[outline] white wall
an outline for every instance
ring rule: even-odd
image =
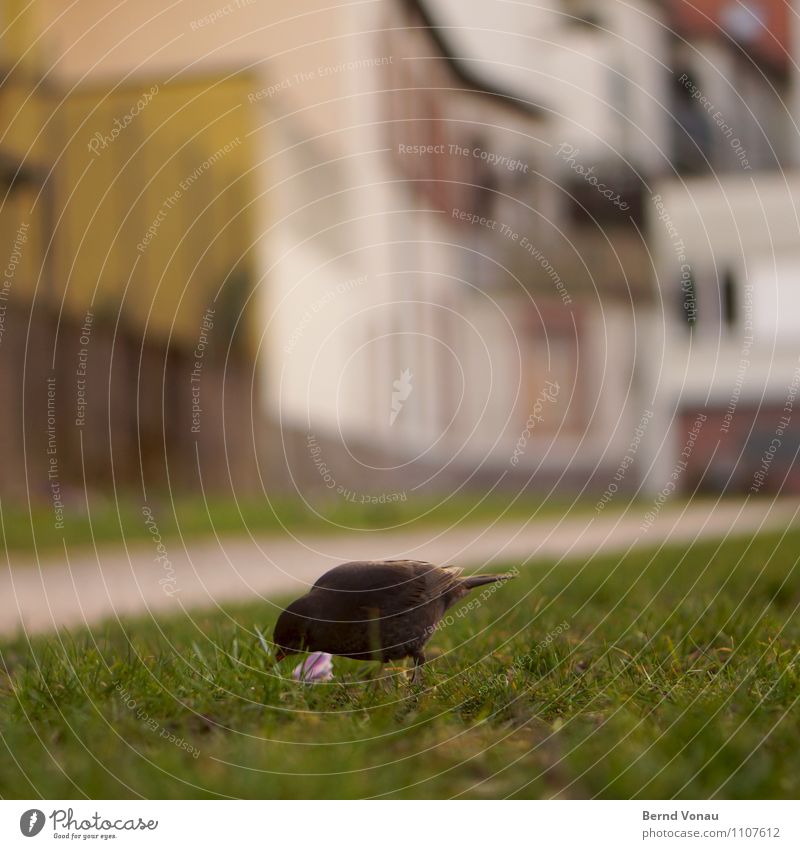
[[[675,461],[669,433],[671,418],[681,406],[709,405],[725,408],[732,403],[784,402],[800,361],[800,173],[750,176],[742,175],[668,182],[655,186],[674,229],[670,234],[667,222],[657,220],[655,206],[650,211],[649,233],[656,263],[663,308],[651,315],[651,329],[645,339],[649,380],[656,394],[654,427],[648,435],[647,450],[655,465],[647,486],[652,492],[661,488]],[[696,281],[699,296],[698,321],[691,333],[681,322],[677,298],[681,266],[676,247],[681,241]],[[738,322],[729,327],[721,316],[719,286],[726,269],[732,271],[736,284]]]
[[[724,331],[720,324],[719,303],[719,282],[727,269],[733,273],[739,292],[739,314],[743,315],[745,287],[752,286],[752,315],[760,345],[771,347],[774,342],[792,343],[800,336],[800,310],[795,309],[798,290],[796,272],[800,249],[800,176],[790,173],[785,175],[734,175],[691,180],[684,185],[676,181],[662,184],[657,189],[677,232],[677,236],[671,236],[665,223],[655,219],[655,207],[651,208],[650,234],[659,273],[659,287],[668,304],[667,313],[674,323],[679,311],[668,306],[677,304],[676,289],[680,279],[680,263],[676,248],[676,238],[685,244],[686,260],[693,270],[699,293],[698,326],[692,337],[694,345],[716,345]]]
[[[649,169],[664,169],[664,158],[659,149],[665,138],[667,116],[665,68],[666,44],[658,4],[644,0],[632,3],[610,0],[585,4],[598,17],[599,29],[581,25],[562,12],[562,3],[550,0],[529,5],[483,0],[442,0],[430,7],[449,28],[445,31],[454,43],[463,46],[463,54],[483,60],[469,64],[482,74],[552,110],[554,141],[566,141],[581,149],[587,167],[596,161],[622,155]]]

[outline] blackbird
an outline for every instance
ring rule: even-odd
[[[419,680],[421,666],[425,663],[424,646],[447,610],[476,587],[510,579],[512,574],[461,576],[462,570],[454,566],[440,567],[424,562],[409,560],[348,562],[333,568],[320,577],[307,594],[290,604],[279,616],[273,635],[277,660],[301,651],[322,652],[361,660],[385,662],[410,657],[414,660],[414,681]]]

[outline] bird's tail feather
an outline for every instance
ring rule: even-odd
[[[487,584],[504,582],[517,576],[512,573],[499,573],[501,574],[483,575],[473,575],[462,578],[463,585],[468,589],[470,589]]]

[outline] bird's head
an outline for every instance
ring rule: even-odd
[[[274,628],[273,639],[276,649],[276,661],[279,662],[288,655],[299,653],[308,650],[307,617],[302,614],[302,599],[299,599],[281,613]]]

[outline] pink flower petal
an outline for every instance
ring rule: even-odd
[[[332,665],[332,655],[324,652],[314,652],[304,659],[293,671],[292,675],[295,680],[301,680],[306,682],[323,681],[331,680],[333,676]]]

